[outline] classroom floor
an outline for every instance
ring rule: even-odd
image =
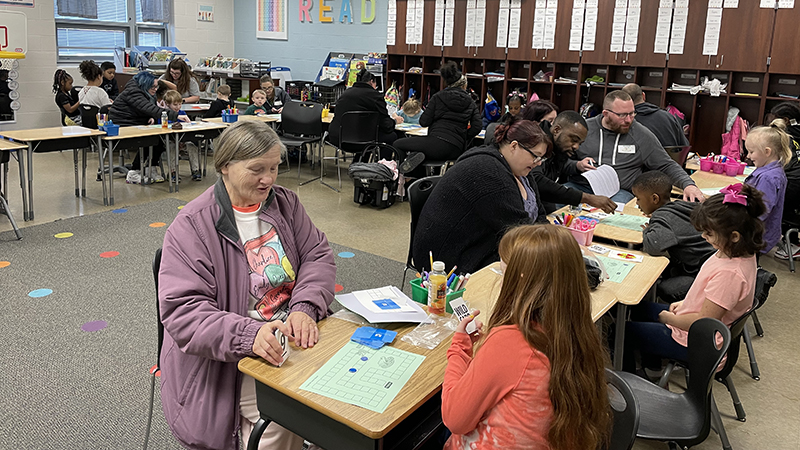
[[[769,258],[762,258],[763,267],[778,274],[778,284],[772,291],[768,303],[758,312],[766,333],[764,337],[754,337],[754,345],[762,376],[760,382],[750,378],[744,347],[733,377],[748,417],[744,423],[735,420],[729,395],[721,384],[714,383],[715,397],[723,416],[723,421],[734,449],[800,449],[800,377],[795,376],[800,368],[797,352],[800,348],[795,330],[800,318],[800,312],[795,301],[800,290],[800,274],[789,273],[786,263]],[[101,184],[95,181],[96,154],[89,157],[88,198],[82,199],[74,198],[72,156],[69,152],[35,155],[35,221],[22,222],[21,200],[16,162],[10,163],[8,193],[11,210],[25,235],[24,227],[168,198],[191,200],[214,182],[215,176],[210,176],[199,182],[191,181],[187,162],[183,161],[181,171],[183,179],[180,192],[169,194],[167,182],[149,186],[128,185],[118,174],[115,180],[115,206],[103,206]],[[399,203],[385,210],[360,206],[353,202],[353,186],[343,169],[342,193],[337,193],[315,181],[304,186],[298,186],[297,166],[293,164],[291,173],[281,173],[277,183],[296,191],[315,224],[324,231],[331,242],[403,262],[407,255],[409,228],[409,211],[407,203]],[[719,438],[712,432],[706,442],[693,448],[700,449],[719,449]],[[651,449],[666,448],[663,444],[638,442],[634,449]],[[329,162],[327,181],[336,183],[335,167]],[[12,229],[5,217],[0,216],[0,232]],[[302,180],[310,178],[313,174],[306,164],[301,171]],[[682,373],[676,373],[671,385],[681,385]],[[3,255],[3,242],[0,240],[0,261]]]

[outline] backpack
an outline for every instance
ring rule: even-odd
[[[401,96],[399,91],[395,82],[392,82],[391,86],[387,90],[384,96],[385,101],[390,115],[394,112],[398,111],[400,107],[401,103]]]
[[[496,121],[501,117],[501,112],[499,107],[495,99],[489,90],[486,97],[484,107],[484,123],[491,123]]]

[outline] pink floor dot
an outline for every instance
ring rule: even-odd
[[[100,253],[99,257],[100,256],[102,258],[112,258],[118,256],[120,253],[117,251],[108,251],[106,252]]]
[[[335,291],[336,293],[341,292],[344,288],[343,286],[339,284],[335,284]]]
[[[107,322],[100,320],[98,321],[94,321],[88,322],[82,325],[81,330],[87,332],[92,332],[99,331],[107,327]]]

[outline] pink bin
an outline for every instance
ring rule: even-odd
[[[733,177],[737,175],[739,170],[740,165],[737,161],[733,160],[735,161],[730,161],[724,164],[725,175]]]
[[[700,158],[700,170],[703,171],[710,172],[712,168],[712,161],[709,159]]]
[[[713,162],[712,163],[712,169],[713,173],[720,174],[724,173],[725,167],[725,163]]]
[[[740,162],[739,165],[738,172],[737,170],[737,175],[743,175],[744,173],[744,171],[747,166],[747,164],[743,162]]]
[[[575,238],[579,245],[584,246],[591,246],[594,232],[594,229],[583,231],[571,228],[567,228],[572,234]]]

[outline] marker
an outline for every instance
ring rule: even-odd
[[[450,287],[453,281],[456,277],[451,271],[451,273],[447,279],[447,283],[446,283],[448,287]]]
[[[470,278],[471,274],[469,272],[464,278],[462,285],[461,284],[460,289],[464,289],[466,286],[466,285]]]
[[[455,291],[461,290],[461,289],[464,283],[465,277],[463,276],[459,276],[458,282]]]

